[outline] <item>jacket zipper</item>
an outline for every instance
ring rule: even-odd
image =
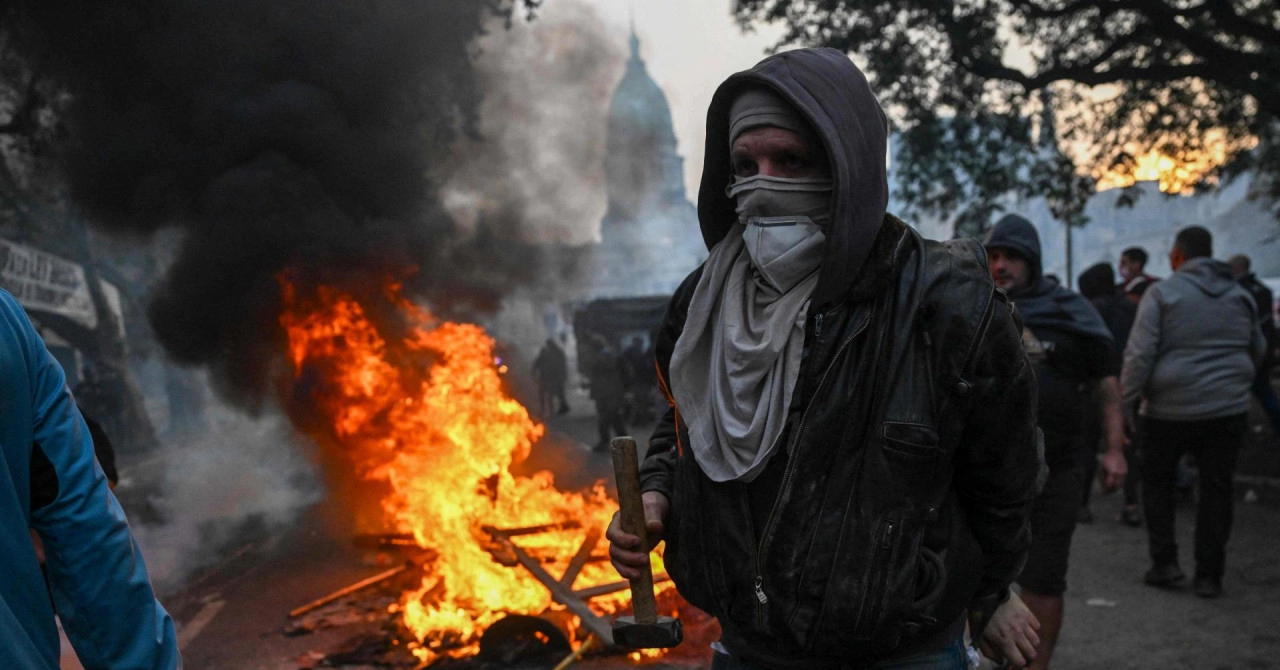
[[[989,296],[980,319],[977,331],[969,345],[958,373],[957,383],[960,387],[968,384],[965,377],[976,353],[987,335],[994,314],[995,304],[998,299],[994,289]],[[938,411],[939,420],[949,410],[954,394],[946,394]]]
[[[865,637],[874,631],[875,623],[874,618],[882,607],[881,601],[884,599],[885,563],[889,563],[888,569],[892,569],[893,549],[898,527],[897,520],[889,519],[884,523],[884,527],[880,534],[878,545],[872,557],[868,580],[863,586],[862,600],[859,606],[855,631],[861,633]]]
[[[963,365],[967,368],[974,354],[984,340],[992,320],[995,303],[997,299],[994,292],[989,296],[980,320],[978,330],[969,348]],[[963,367],[960,374],[964,373]]]
[[[890,548],[896,529],[896,521],[890,520],[887,524],[881,543],[881,548],[886,549]]]
[[[841,343],[821,377],[808,404],[802,414],[791,442],[792,446],[791,454],[785,467],[782,482],[769,513],[754,559],[756,575],[754,585],[754,593],[758,603],[756,607],[757,623],[762,629],[765,624],[763,606],[768,603],[768,598],[763,588],[763,571],[761,561],[775,523],[777,511],[784,493],[789,488],[794,468],[794,451],[800,440],[814,399],[822,388],[831,371],[851,342],[866,329],[870,322],[869,313],[856,330]],[[815,338],[820,330],[822,314],[815,315]]]

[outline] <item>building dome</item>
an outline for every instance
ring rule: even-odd
[[[648,73],[639,53],[639,41],[634,32],[631,37],[631,56],[627,63],[624,76],[615,91],[609,110],[609,128],[611,142],[614,138],[642,140],[675,150],[676,143],[670,109],[664,93]]]
[[[678,153],[670,108],[665,95],[647,72],[639,51],[640,46],[633,27],[630,40],[631,56],[609,106],[607,152],[604,165],[609,205],[601,225],[601,245],[597,253],[598,266],[592,292],[597,296],[670,295],[680,283],[707,256],[695,209],[685,195],[682,159]]]
[[[630,39],[631,54],[623,77],[615,91],[609,107],[607,154],[605,165],[609,207],[603,231],[606,237],[614,234],[613,228],[652,216],[656,213],[687,202],[683,182],[683,161],[678,153],[670,108],[665,95],[648,73],[639,52],[639,41],[633,29]]]

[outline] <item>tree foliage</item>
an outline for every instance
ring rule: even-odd
[[[735,0],[735,16],[745,26],[758,22],[783,23],[788,29],[782,43],[832,47],[845,51],[867,67],[871,83],[902,132],[895,162],[904,176],[898,195],[923,212],[956,216],[964,229],[988,220],[1000,194],[1053,186],[1068,218],[1079,203],[1079,183],[1063,183],[1077,173],[1133,175],[1136,157],[1155,150],[1184,163],[1211,157],[1211,166],[1194,181],[1201,188],[1252,170],[1257,194],[1268,197],[1280,217],[1280,150],[1276,115],[1280,110],[1280,2],[1268,0]],[[1041,149],[1025,117],[1037,107],[1034,94],[1047,86],[1057,92],[1056,138],[1069,157]]]

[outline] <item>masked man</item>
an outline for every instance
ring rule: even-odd
[[[887,212],[886,118],[861,72],[839,51],[806,49],[782,53],[726,80],[711,102],[698,218],[711,256],[677,290],[655,344],[661,386],[672,403],[650,442],[641,473],[649,540],[667,540],[665,563],[683,597],[719,619],[724,636],[716,645],[715,668],[967,668],[962,636],[968,611],[976,629],[1005,598],[1029,546],[1028,515],[1041,469],[1035,425],[1035,384],[1009,308],[990,281],[981,248],[972,242],[928,243]],[[620,531],[616,519],[608,531],[614,565],[627,578],[649,559],[637,537]]]

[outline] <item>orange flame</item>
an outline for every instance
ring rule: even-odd
[[[437,552],[438,558],[428,566],[420,589],[405,593],[395,608],[418,640],[413,652],[424,662],[476,652],[480,632],[506,613],[538,614],[553,604],[548,590],[523,569],[499,565],[486,550],[482,526],[511,527],[574,523],[580,528],[521,537],[521,546],[552,564],[567,565],[582,542],[583,528],[605,527],[615,507],[599,483],[588,493],[558,492],[550,472],[519,478],[509,468],[524,459],[544,431],[520,404],[505,394],[493,352],[494,342],[478,325],[437,322],[428,311],[402,298],[394,285],[386,293],[408,324],[407,335],[389,342],[371,321],[358,301],[333,289],[319,286],[314,299],[302,300],[293,286],[284,280],[284,325],[296,384],[322,379],[311,400],[340,444],[353,457],[359,477],[387,482],[392,493],[381,502],[389,523],[399,532],[411,532],[419,545]],[[576,583],[579,588],[619,579],[606,562],[587,563]],[[592,602],[613,612],[626,598]]]

